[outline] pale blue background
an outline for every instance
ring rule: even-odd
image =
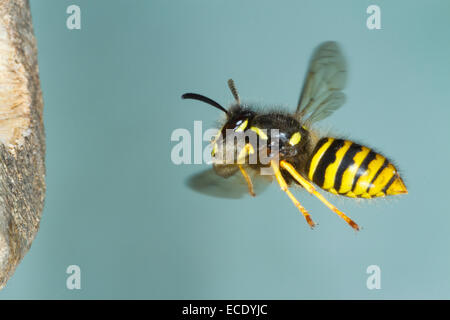
[[[450,38],[450,2],[446,1],[147,1],[54,1],[32,0],[31,7],[39,51],[40,74],[45,103],[45,119],[47,142],[47,198],[40,231],[31,249],[4,290],[0,294],[0,298],[84,298],[164,298],[335,299],[450,298],[450,213],[448,208],[450,113]],[[190,174],[205,169],[207,165],[175,166],[170,159],[172,131],[177,128],[193,129],[193,120],[204,120],[205,126],[212,126],[221,113],[208,106],[180,100],[180,94],[189,91],[203,93],[224,104],[233,101],[225,82],[233,76],[243,100],[266,104],[280,104],[294,110],[310,55],[315,46],[326,39],[340,42],[349,64],[348,103],[320,126],[383,151],[400,166],[410,192],[408,196],[358,205],[350,201],[331,200],[365,228],[357,234],[319,201],[303,192],[296,194],[320,225],[312,232],[286,196],[274,185],[260,197],[229,200],[209,198],[186,188],[185,180]],[[369,31],[366,27],[366,8],[375,2],[382,9],[382,30]],[[69,31],[66,27],[66,7],[77,3],[82,9],[82,30]],[[82,290],[66,290],[66,267],[72,264],[80,265],[82,272]],[[374,263],[382,269],[382,290],[366,289],[366,268]]]

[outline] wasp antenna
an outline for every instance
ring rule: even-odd
[[[227,83],[228,83],[229,88],[233,95],[238,105],[239,103],[240,105],[240,98],[234,82],[233,79],[229,79]]]
[[[201,101],[211,105],[224,112],[228,115],[228,111],[218,103],[215,101],[209,98],[199,94],[191,93],[186,93],[182,95],[182,99],[192,99]]]

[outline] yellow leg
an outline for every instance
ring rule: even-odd
[[[283,160],[280,163],[281,167],[289,172],[294,179],[295,179],[309,192],[317,197],[321,201],[329,208],[343,219],[354,229],[358,231],[359,227],[355,222],[329,202],[324,196],[319,193],[311,183],[300,175],[291,164]]]
[[[253,146],[249,143],[247,143],[242,149],[239,153],[237,160],[237,163],[240,164],[245,163],[246,158],[248,154],[254,154],[255,151],[254,150]]]
[[[253,184],[250,177],[247,173],[242,165],[239,165],[239,168],[247,183],[250,195],[254,197],[256,194],[254,193]]]
[[[315,224],[312,219],[310,215],[307,211],[298,201],[294,196],[289,190],[287,184],[280,171],[278,165],[278,163],[273,160],[271,160],[271,165],[274,171],[275,176],[279,184],[281,189],[286,193],[294,204],[299,210],[302,214],[311,228],[314,228]]]
[[[253,184],[250,177],[245,170],[242,164],[240,163],[245,163],[245,160],[248,154],[253,154],[254,150],[251,144],[247,143],[242,149],[239,154],[238,157],[237,161],[239,168],[247,183],[250,195],[255,196],[254,190],[253,188]]]

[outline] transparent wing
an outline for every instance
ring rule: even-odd
[[[336,42],[324,42],[316,48],[311,60],[297,108],[296,113],[297,117],[308,126],[312,123],[323,119],[327,117],[344,104],[345,100],[345,95],[342,91],[346,85],[347,73],[346,62]]]
[[[188,187],[198,192],[209,196],[222,198],[237,199],[241,198],[246,195],[249,195],[247,183],[242,175],[239,171],[227,178],[224,178],[216,174],[213,169],[207,169],[191,176],[185,181]],[[253,170],[245,168],[252,180],[254,188],[255,194],[258,195],[264,191],[272,181],[272,176],[262,176],[258,174]]]

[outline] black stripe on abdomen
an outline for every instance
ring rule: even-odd
[[[354,143],[353,142],[349,149],[346,153],[340,164],[336,173],[334,185],[334,189],[338,191],[340,190],[342,181],[342,177],[346,169],[355,163],[354,158],[357,153],[361,151],[362,151],[362,146],[358,144]]]
[[[364,160],[361,164],[356,173],[354,178],[352,188],[351,190],[355,190],[355,188],[359,178],[366,173],[369,163],[376,158],[377,153],[371,150]]]
[[[341,139],[337,139],[332,142],[323,155],[320,160],[315,170],[313,177],[313,182],[319,186],[322,187],[324,183],[325,177],[325,173],[328,166],[333,163],[336,159],[336,152],[345,144],[345,140]]]

